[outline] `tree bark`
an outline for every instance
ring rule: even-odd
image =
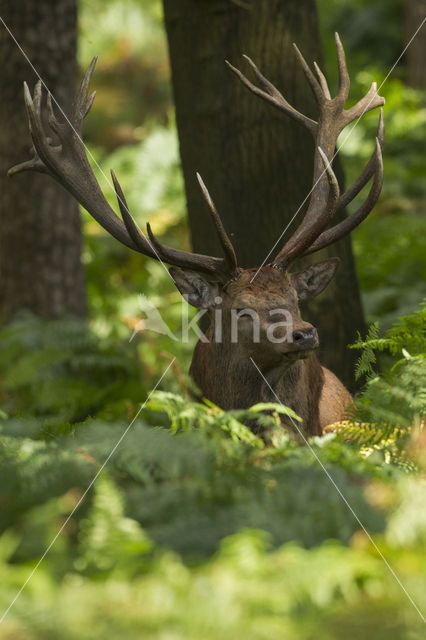
[[[23,97],[23,80],[32,88],[38,78],[4,25],[0,23],[0,50],[3,63],[0,78],[1,107],[0,112],[0,186],[1,199],[0,218],[0,319],[9,320],[17,310],[27,309],[43,317],[54,317],[68,312],[78,315],[85,314],[85,288],[83,268],[81,262],[81,227],[78,207],[74,199],[48,177],[37,173],[25,173],[8,180],[6,173],[10,167],[28,159],[31,144]],[[76,73],[76,0],[2,0],[0,15],[55,98],[65,111],[70,107],[75,89]]]
[[[406,57],[407,71],[406,78],[409,85],[417,89],[424,89],[426,86],[426,67],[425,63],[426,57],[426,28],[425,24],[412,41],[406,52]],[[405,0],[404,4],[405,22],[405,32],[406,42],[408,43],[426,17],[426,0]]]
[[[275,246],[267,262],[272,259],[301,218],[301,211],[282,237],[283,232],[312,187],[313,141],[306,130],[246,90],[223,63],[225,59],[248,72],[241,54],[246,53],[297,109],[315,119],[315,104],[304,75],[295,58],[291,42],[296,42],[309,62],[322,61],[315,3],[311,0],[164,0],[165,23],[168,37],[180,148],[185,184],[190,227],[194,250],[215,255],[222,255],[195,177],[195,171],[201,172],[234,243],[240,265],[248,267],[260,265]],[[350,241],[346,239],[316,255],[314,260],[338,255],[342,262],[337,278],[317,300],[312,301],[304,312],[305,318],[318,327],[322,345],[320,356],[322,363],[336,373],[349,388],[354,388],[353,371],[355,354],[346,347],[354,340],[357,330],[364,330],[364,321]]]

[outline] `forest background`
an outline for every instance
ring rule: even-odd
[[[180,334],[181,300],[163,266],[122,248],[84,212],[83,261],[86,273],[88,321],[69,317],[43,320],[26,312],[17,314],[0,331],[0,608],[2,640],[130,638],[289,638],[322,640],[366,637],[414,640],[423,637],[426,606],[425,400],[426,396],[424,283],[426,278],[425,226],[426,114],[424,78],[412,73],[407,54],[386,77],[408,41],[405,3],[398,0],[384,2],[319,0],[317,6],[326,72],[334,87],[336,79],[333,31],[338,30],[346,50],[352,81],[351,96],[360,96],[376,79],[386,100],[385,182],[380,202],[352,239],[361,296],[370,331],[356,340],[358,363],[355,373],[362,387],[353,416],[333,432],[302,447],[277,426],[278,406],[270,418],[261,416],[270,432],[267,447],[244,426],[245,419],[265,408],[259,406],[248,412],[229,412],[189,401],[187,373],[193,346],[144,329],[143,318],[152,303],[173,332]],[[189,248],[190,242],[161,1],[155,0],[79,0],[78,63],[83,71],[96,53],[100,55],[95,76],[96,100],[84,129],[89,150],[105,172],[112,166],[120,179],[131,211],[142,229],[148,219],[159,236],[172,246]],[[372,153],[377,117],[362,118],[341,151],[348,185],[353,181]],[[134,416],[139,415],[87,495],[85,491]],[[10,610],[9,606],[60,529],[61,533]],[[174,362],[140,414],[139,409],[174,356]],[[105,182],[105,192],[112,206],[116,197]]]

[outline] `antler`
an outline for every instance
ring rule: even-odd
[[[318,109],[318,121],[314,121],[292,107],[271,82],[265,78],[251,59],[244,55],[255,75],[260,87],[252,83],[237,69],[227,62],[228,66],[251,92],[265,100],[307,128],[315,139],[315,148],[313,186],[308,207],[302,222],[280,251],[273,263],[274,267],[285,268],[298,257],[317,251],[350,233],[369,213],[377,202],[383,181],[382,149],[384,145],[384,130],[382,109],[380,113],[379,126],[375,150],[363,172],[355,182],[343,195],[339,197],[337,182],[329,163],[332,161],[338,136],[348,124],[373,108],[384,104],[384,99],[377,94],[377,84],[373,82],[368,92],[359,102],[349,109],[343,109],[349,94],[350,80],[347,68],[344,50],[337,32],[335,35],[339,77],[339,88],[336,96],[332,99],[325,76],[315,62],[314,66],[317,77],[312,72],[296,45],[294,45],[296,55],[314,95]],[[348,205],[374,175],[374,180],[366,200],[355,213],[330,229],[325,231],[336,211]]]
[[[204,196],[209,206],[214,224],[225,253],[224,259],[184,251],[161,244],[152,233],[148,224],[148,238],[140,233],[130,213],[123,193],[115,174],[111,172],[119,207],[123,220],[119,218],[104,197],[89,163],[81,136],[83,120],[91,108],[96,92],[88,94],[89,86],[97,58],[95,57],[86,71],[75,99],[69,120],[59,121],[53,110],[51,93],[47,93],[46,112],[42,106],[42,87],[40,81],[36,84],[33,99],[27,86],[24,82],[24,95],[33,146],[33,158],[10,169],[7,175],[12,176],[22,171],[31,170],[49,174],[80,202],[80,203],[105,230],[126,246],[149,257],[166,262],[172,265],[209,273],[220,279],[227,279],[237,271],[237,262],[234,250],[206,187],[199,176],[200,185]],[[51,137],[46,135],[43,122],[45,118],[51,131],[60,143],[54,144]]]

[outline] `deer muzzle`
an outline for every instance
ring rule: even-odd
[[[304,350],[313,350],[319,346],[319,341],[317,332],[315,328],[313,327],[307,329],[299,329],[294,331],[292,336],[293,338],[293,343],[297,349]]]

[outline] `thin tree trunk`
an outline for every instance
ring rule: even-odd
[[[232,237],[241,266],[259,266],[277,242],[268,262],[284,242],[280,238],[294,214],[308,195],[312,184],[313,142],[308,132],[291,120],[248,92],[225,66],[225,58],[248,72],[242,54],[246,53],[300,111],[315,118],[315,104],[304,76],[295,58],[291,42],[296,42],[309,62],[321,59],[316,9],[312,0],[164,0],[165,20],[169,45],[178,130],[192,240],[195,251],[221,255],[195,176],[195,170],[201,173]],[[347,239],[315,255],[315,260],[330,256],[340,256],[342,264],[335,282],[305,311],[305,317],[318,327],[322,344],[321,361],[335,372],[349,388],[353,388],[354,353],[347,350],[347,345],[355,338],[356,330],[364,330],[364,321],[350,241]],[[286,233],[285,238],[302,218],[300,212]]]
[[[424,89],[426,85],[426,24],[425,24],[412,41],[406,52],[407,73],[406,78],[409,85],[417,89]],[[426,0],[405,0],[404,4],[405,20],[405,33],[407,43],[411,39],[419,27],[426,17]]]
[[[8,180],[6,173],[11,166],[29,158],[30,140],[23,98],[23,80],[32,88],[38,78],[4,26],[0,23],[0,47],[2,66],[0,81],[1,106],[0,111],[0,180],[1,197],[0,218],[0,319],[7,320],[18,310],[27,309],[43,317],[53,317],[68,312],[78,315],[85,314],[85,298],[84,275],[80,259],[81,245],[80,218],[76,202],[49,177],[36,173],[26,173]],[[2,0],[0,14],[31,62],[63,109],[71,104],[76,80],[76,0]]]

